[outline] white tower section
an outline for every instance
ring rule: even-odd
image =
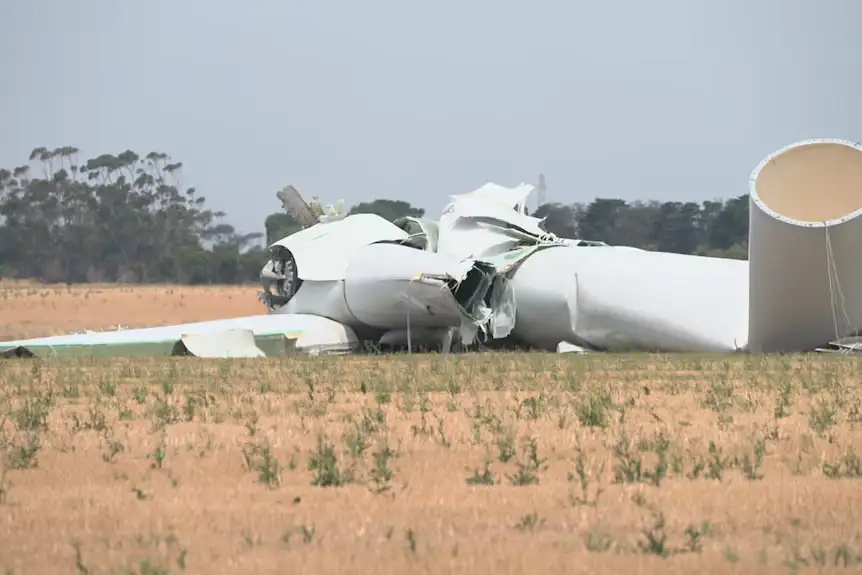
[[[806,349],[839,339],[862,328],[862,176],[862,147],[854,142],[832,139],[817,139],[792,144],[770,155],[754,170],[750,178],[749,273],[749,350],[755,352],[790,351]]]

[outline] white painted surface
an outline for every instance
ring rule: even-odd
[[[520,265],[512,280],[517,304],[517,317],[514,335],[531,344],[553,351],[561,341],[613,351],[632,350],[689,351],[733,351],[747,342],[747,262],[611,247],[556,247],[539,251]]]
[[[814,147],[837,145],[855,150],[862,167],[862,148],[857,144],[841,140],[807,140],[784,148],[767,157],[753,172],[750,181],[750,218],[749,241],[750,287],[749,349],[754,352],[793,351],[810,349],[836,339],[855,329],[862,328],[862,210],[856,209],[826,221],[804,221],[786,216],[770,208],[760,196],[757,185],[765,170],[782,170],[782,163],[808,161],[802,154]],[[809,201],[829,203],[841,191],[821,184]],[[862,205],[862,179],[847,173],[851,193],[857,193]],[[842,177],[831,167],[833,177],[826,177],[822,170],[811,179],[815,184]],[[816,206],[819,212],[826,206]]]
[[[345,298],[348,307],[356,319],[364,324],[383,329],[406,327],[409,315],[411,325],[421,327],[458,327],[465,321],[472,322],[487,318],[471,317],[457,302],[444,278],[460,281],[466,278],[473,265],[471,260],[460,261],[430,252],[392,244],[375,244],[358,251],[351,260],[345,279]]]
[[[236,330],[247,331],[256,336],[281,335],[297,338],[304,338],[310,342],[320,342],[327,339],[333,344],[351,340],[355,342],[356,338],[351,331],[327,318],[311,315],[293,314],[287,315],[270,314],[158,327],[75,334],[0,342],[0,348],[47,346],[113,345],[175,342],[185,337],[205,334],[229,332]]]
[[[256,344],[253,332],[247,329],[230,329],[183,335],[177,345],[181,344],[193,356],[203,358],[240,358],[265,357],[264,353]]]
[[[354,214],[340,220],[318,224],[290,235],[272,244],[287,248],[293,255],[296,262],[299,277],[304,280],[321,281],[341,280],[345,278],[346,269],[350,260],[358,251],[375,242],[403,240],[408,237],[407,233],[385,219],[373,214]]]

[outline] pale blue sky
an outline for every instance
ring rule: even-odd
[[[274,194],[279,187],[292,182],[304,193],[351,204],[380,197],[408,200],[437,217],[449,194],[468,192],[489,180],[509,186],[547,174],[549,201],[587,202],[598,196],[632,199],[697,200],[732,197],[746,192],[749,173],[766,154],[795,141],[818,136],[861,140],[862,2],[855,0],[594,0],[436,0],[291,1],[259,0],[0,0],[0,71],[0,167],[23,164],[32,147],[74,145],[87,157],[105,153],[163,151],[185,164],[184,180],[197,188],[242,231],[261,231],[263,217],[281,207]]]

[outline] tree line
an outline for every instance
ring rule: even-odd
[[[624,245],[657,251],[738,259],[747,259],[748,250],[749,196],[745,194],[726,201],[676,202],[639,201],[630,203],[620,199],[598,198],[588,204],[575,203],[566,205],[556,203],[539,206],[532,215],[545,218],[546,230],[562,237],[604,241],[611,245]]]
[[[30,278],[48,282],[84,283],[92,282],[217,284],[255,282],[266,258],[263,241],[269,244],[302,228],[281,210],[265,218],[264,233],[239,234],[225,219],[225,213],[208,208],[205,196],[183,182],[182,164],[163,152],[151,152],[142,156],[130,150],[81,160],[78,148],[68,146],[54,149],[42,147],[32,150],[26,163],[10,169],[0,169],[0,277]],[[600,198],[588,204],[544,204],[533,215],[546,218],[546,230],[562,237],[601,240],[613,245],[628,245],[654,250],[745,259],[747,255],[748,199],[747,195],[723,202],[628,202],[618,199]],[[378,199],[353,206],[349,213],[375,213],[391,221],[402,216],[424,217],[424,210],[400,200]]]

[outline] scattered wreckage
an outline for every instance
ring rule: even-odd
[[[860,346],[840,343],[862,327],[862,194],[862,146],[841,140],[808,140],[770,154],[753,172],[750,182],[749,261],[655,252],[600,242],[556,237],[543,229],[542,220],[528,215],[525,204],[535,188],[527,183],[511,189],[490,183],[471,193],[453,196],[438,220],[407,217],[392,222],[372,214],[345,215],[342,210],[305,203],[292,186],[278,193],[288,212],[306,228],[274,243],[261,273],[262,291],[259,297],[268,312],[257,316],[161,327],[0,342],[0,354],[195,355],[205,357],[236,357],[357,352],[366,341],[378,346],[449,351],[454,346],[519,345],[547,351],[773,352],[855,350]]]

